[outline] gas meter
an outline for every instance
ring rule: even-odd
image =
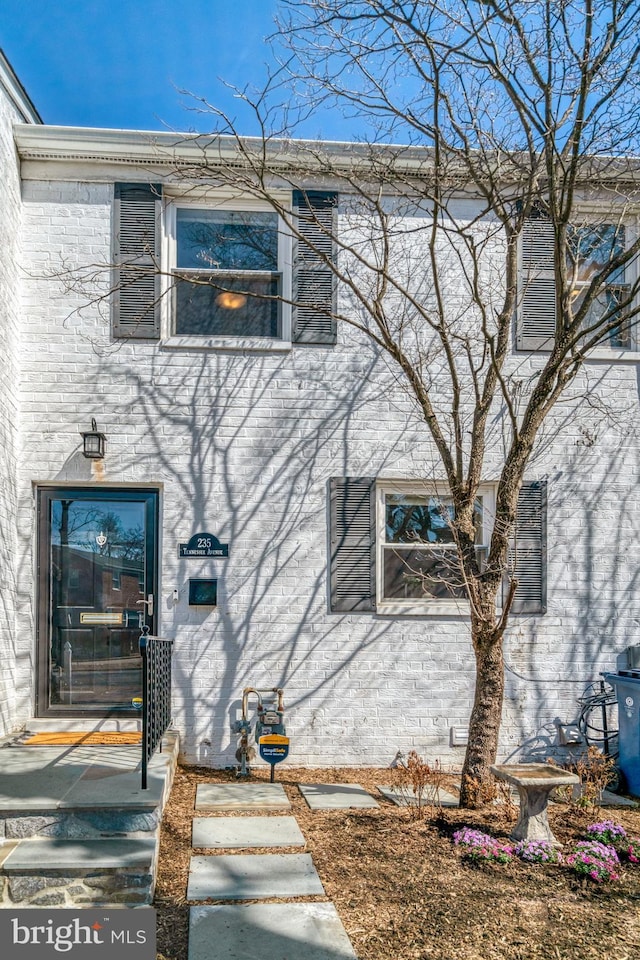
[[[284,709],[274,709],[270,707],[265,707],[263,703],[259,702],[258,707],[258,716],[255,729],[255,740],[259,743],[262,736],[277,734],[285,737],[286,733],[284,722]]]
[[[249,762],[255,757],[255,751],[249,744],[249,738],[252,726],[248,713],[248,699],[250,694],[254,694],[258,697],[256,722],[254,732],[255,740],[258,745],[261,758],[271,765],[271,782],[273,782],[275,765],[288,757],[289,743],[284,722],[283,689],[273,688],[262,690],[246,687],[243,692],[242,703],[242,719],[236,723],[235,729],[240,736],[240,741],[236,756],[240,763],[239,776],[249,776]],[[262,693],[277,694],[277,703],[265,704],[262,698]]]

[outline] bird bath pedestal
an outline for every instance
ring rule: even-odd
[[[550,842],[555,847],[562,846],[553,834],[548,823],[547,806],[550,794],[557,787],[580,783],[580,778],[576,775],[560,768],[545,763],[523,763],[491,766],[491,771],[496,777],[516,787],[520,797],[520,814],[519,819],[511,835],[512,839],[521,840],[542,840]]]

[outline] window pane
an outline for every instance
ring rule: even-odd
[[[589,283],[595,274],[603,270],[612,259],[618,256],[624,251],[625,243],[625,233],[623,225],[601,224],[588,227],[576,227],[571,230],[568,237],[569,249],[569,267],[571,271],[575,271],[575,280],[579,283]],[[624,269],[611,275],[610,281],[624,283]]]
[[[145,570],[147,538],[145,504],[141,501],[74,499],[72,494],[66,499],[52,499],[49,552],[50,640],[49,661],[50,704],[90,709],[106,704],[122,709],[131,707],[131,699],[141,693],[141,664],[138,641],[143,620],[140,601],[145,595]]]
[[[452,543],[453,539],[449,522],[454,516],[452,502],[436,497],[425,498],[397,495],[386,496],[386,541],[392,543]]]
[[[457,560],[457,553],[453,550],[430,551],[425,549],[415,550],[396,550],[384,548],[383,599],[415,600],[436,599],[444,600],[465,599],[466,595],[463,585],[462,575]]]
[[[279,322],[280,310],[278,301],[273,298],[279,295],[279,277],[233,277],[217,276],[208,283],[191,283],[186,280],[177,280],[175,287],[175,334],[182,335],[255,337],[280,337]]]
[[[629,295],[629,288],[622,286],[609,286],[591,303],[584,320],[584,328],[586,329],[598,323],[608,324],[618,314],[620,322],[609,334],[610,345],[615,348],[626,349],[631,347],[631,338],[630,325],[620,305]],[[576,297],[574,310],[579,306],[580,298]]]
[[[193,209],[177,208],[177,268],[185,269],[278,271],[278,219],[276,213]]]
[[[385,496],[385,538],[387,543],[421,543],[450,544],[454,542],[450,524],[454,517],[454,508],[450,498],[436,497],[420,497],[399,494]],[[483,543],[482,534],[482,498],[477,498],[475,506],[474,517],[476,532],[475,542],[479,544]]]

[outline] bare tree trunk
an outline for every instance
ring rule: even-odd
[[[484,623],[473,623],[472,637],[476,658],[476,675],[475,696],[469,724],[468,746],[463,767],[460,803],[462,807],[472,808],[482,804],[489,779],[489,767],[496,759],[504,693],[503,629]]]

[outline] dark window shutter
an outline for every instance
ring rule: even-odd
[[[160,335],[160,277],[159,273],[160,245],[161,184],[115,184],[114,237],[115,285],[113,312],[113,335],[118,338],[137,339],[158,339]]]
[[[511,610],[514,614],[545,614],[547,607],[546,545],[547,541],[547,481],[532,481],[523,483],[518,500],[517,517],[512,558],[514,565],[514,574],[518,582]]]
[[[332,612],[372,612],[375,607],[375,478],[347,478],[331,478],[330,485],[330,605]]]
[[[552,350],[556,327],[556,285],[554,255],[554,232],[551,220],[543,216],[528,218],[524,224],[521,241],[521,283],[518,326],[517,331],[517,348],[524,350]]]
[[[321,344],[336,344],[335,304],[336,300],[336,282],[334,272],[325,260],[333,261],[335,257],[335,244],[334,240],[337,217],[337,194],[333,193],[314,191],[305,192],[295,191],[293,195],[293,205],[297,228],[302,239],[294,241],[293,264],[293,340],[298,343]]]

